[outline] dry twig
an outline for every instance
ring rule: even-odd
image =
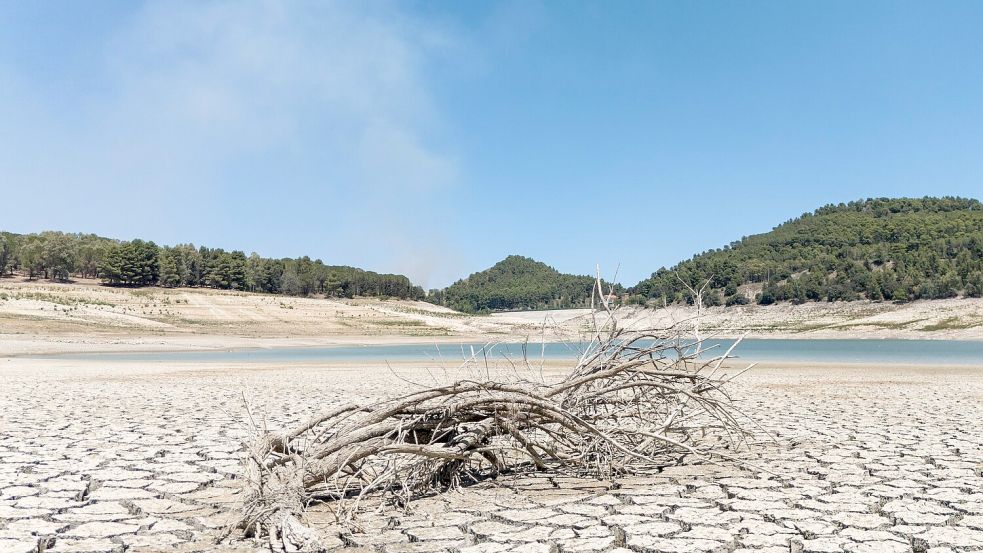
[[[550,469],[606,478],[669,462],[683,453],[710,460],[732,458],[719,449],[748,447],[742,416],[723,387],[731,379],[719,371],[734,348],[708,359],[701,337],[686,340],[680,332],[626,330],[618,326],[616,312],[598,277],[595,291],[602,309],[593,317],[594,327],[575,368],[564,377],[550,382],[541,377],[543,367],[509,359],[509,378],[492,379],[486,351],[467,360],[481,377],[462,379],[370,405],[350,404],[327,409],[294,428],[279,432],[266,432],[250,446],[247,464],[247,498],[236,528],[251,536],[267,538],[273,551],[315,551],[321,548],[317,535],[301,522],[304,509],[314,500],[336,500],[340,516],[349,519],[367,494],[403,504],[418,494],[444,490],[491,474],[522,468]],[[703,439],[711,428],[730,441]]]

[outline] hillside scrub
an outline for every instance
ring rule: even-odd
[[[707,251],[669,269],[663,268],[629,290],[638,298],[659,302],[693,302],[685,286],[710,278],[712,287],[704,299],[707,305],[730,305],[752,301],[764,304],[779,302],[882,300],[906,302],[918,299],[940,299],[960,296],[979,297],[983,294],[983,205],[978,200],[946,197],[914,199],[870,199],[823,207],[786,222],[767,233],[743,238],[721,249]]]

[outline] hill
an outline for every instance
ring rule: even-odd
[[[628,290],[633,303],[693,302],[686,285],[695,287],[710,278],[710,288],[703,298],[707,305],[818,301],[887,300],[899,302],[983,295],[983,205],[979,200],[946,197],[913,199],[870,199],[825,206],[784,223],[766,233],[745,237],[722,248],[701,253],[668,269],[664,267]],[[142,240],[123,241],[90,235],[49,232],[22,235],[0,232],[0,276],[17,272],[32,279],[68,280],[97,278],[111,286],[197,287],[309,296],[346,297],[367,296],[424,299],[423,290],[403,275],[380,274],[348,266],[330,265],[308,257],[276,259],[235,251],[189,245],[161,246]],[[485,271],[475,273],[442,290],[432,290],[425,300],[468,313],[582,307],[589,305],[594,277],[565,274],[533,259],[512,255]]]
[[[594,277],[564,274],[545,264],[526,257],[512,255],[499,262],[487,270],[475,273],[464,279],[460,280],[443,290],[433,292],[429,299],[435,303],[468,313],[510,310],[557,309],[588,306],[595,281]]]
[[[663,268],[630,289],[636,301],[653,300],[661,302],[693,301],[682,280],[693,286],[711,279],[710,288],[704,299],[707,304],[741,304],[755,301],[759,303],[853,300],[859,299],[905,301],[963,296],[978,297],[983,293],[983,204],[974,199],[946,197],[913,199],[870,199],[823,207],[777,226],[770,232],[743,238],[721,249],[706,251],[669,269]]]

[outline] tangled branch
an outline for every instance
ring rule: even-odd
[[[510,378],[469,377],[370,405],[349,404],[328,408],[295,427],[281,432],[266,432],[251,445],[246,465],[247,493],[242,515],[234,527],[250,536],[267,538],[273,551],[316,551],[322,548],[316,534],[301,522],[304,509],[313,501],[336,500],[340,516],[349,518],[368,494],[404,505],[417,495],[444,490],[491,475],[524,468],[557,470],[603,478],[670,463],[682,453],[710,460],[730,457],[720,449],[734,450],[748,445],[745,419],[724,388],[733,377],[721,370],[739,340],[725,352],[710,357],[701,337],[686,339],[680,329],[659,332],[621,329],[607,295],[598,293],[600,307],[593,316],[592,332],[573,371],[558,379],[526,378],[516,369]],[[725,440],[705,440],[708,431]],[[531,368],[525,359],[518,367]]]

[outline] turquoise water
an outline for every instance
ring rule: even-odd
[[[575,343],[557,343],[537,344],[503,343],[490,346],[483,344],[444,344],[385,345],[258,349],[183,352],[99,353],[43,356],[48,358],[120,361],[239,362],[357,361],[387,360],[392,361],[435,361],[456,362],[471,354],[472,348],[480,355],[496,358],[508,357],[521,359],[525,353],[531,359],[572,359],[578,356],[583,345]],[[746,339],[733,352],[737,357],[751,361],[769,361],[867,363],[898,363],[952,365],[983,365],[983,341],[899,340],[812,340]],[[709,355],[720,355],[734,340],[707,340],[704,346],[717,345]]]

